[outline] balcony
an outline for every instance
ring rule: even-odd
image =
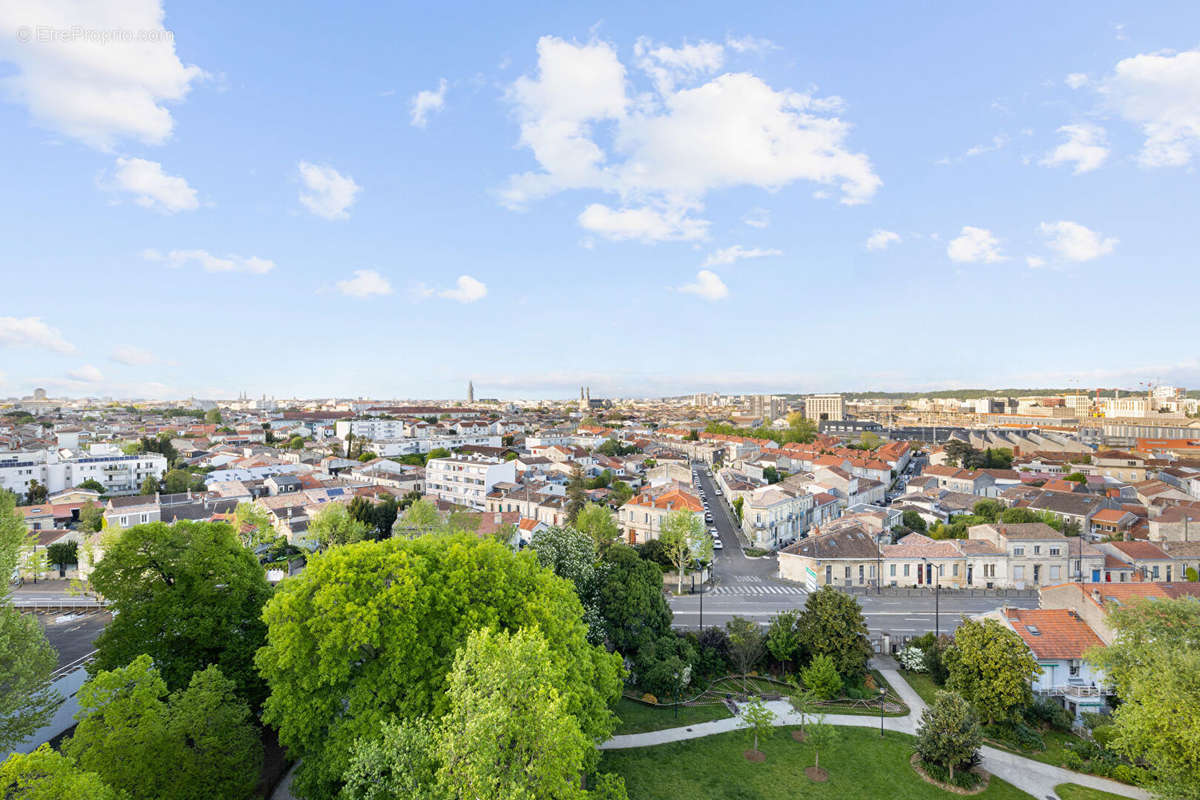
[[[1112,693],[1103,687],[1070,684],[1063,686],[1056,686],[1045,692],[1045,694],[1056,696],[1066,696],[1074,698],[1098,698],[1107,696]]]

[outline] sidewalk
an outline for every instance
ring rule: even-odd
[[[1144,790],[1106,779],[1075,772],[985,746],[981,750],[982,768],[1040,800],[1057,798],[1053,787],[1065,783],[1072,783],[1139,800],[1149,800],[1149,794]],[[686,727],[617,736],[599,745],[602,750],[629,749],[705,737],[740,729],[743,724],[741,718],[727,718]],[[912,710],[906,717],[885,717],[883,723],[885,729],[914,735],[925,704],[899,673],[892,658],[874,658],[870,664],[879,671]],[[877,728],[880,723],[878,717],[829,714],[824,718],[827,723],[842,726]],[[764,703],[776,715],[775,726],[799,725],[802,721],[785,700]]]

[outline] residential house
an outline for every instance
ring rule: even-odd
[[[699,498],[688,490],[683,488],[672,488],[657,494],[649,489],[645,489],[622,506],[618,511],[617,520],[622,533],[629,544],[639,544],[659,537],[663,521],[670,515],[681,510],[693,513],[703,522],[704,507]]]
[[[1080,722],[1083,713],[1097,713],[1105,709],[1111,690],[1107,689],[1104,673],[1086,659],[1089,649],[1105,646],[1098,634],[1074,610],[1055,608],[1023,609],[1002,608],[997,615],[1004,624],[1017,633],[1032,653],[1040,669],[1033,681],[1033,691],[1036,697],[1049,698],[1062,705]]]
[[[780,550],[778,556],[779,574],[782,579],[804,584],[811,592],[823,586],[873,586],[882,563],[882,555],[875,537],[858,524],[830,533],[815,533]]]

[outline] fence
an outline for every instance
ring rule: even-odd
[[[19,610],[26,611],[87,611],[107,608],[107,602],[88,597],[51,597],[47,598],[32,598],[12,599],[12,605]]]

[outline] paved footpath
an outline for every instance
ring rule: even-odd
[[[1055,785],[1072,783],[1139,800],[1149,800],[1149,794],[1142,789],[1095,776],[1075,772],[1003,751],[985,745],[981,750],[983,768],[1036,798],[1056,800]],[[699,738],[740,729],[743,725],[741,718],[727,718],[685,727],[617,736],[600,745],[600,749],[629,749]],[[884,717],[884,729],[913,734],[926,705],[895,668],[895,662],[889,658],[873,660],[872,664],[898,693],[911,710],[906,717]],[[862,715],[827,714],[824,719],[829,724],[860,727],[878,727],[880,718]],[[776,715],[776,726],[799,725],[802,721],[785,700],[765,703]]]

